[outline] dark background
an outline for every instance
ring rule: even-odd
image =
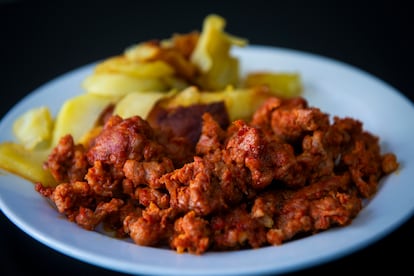
[[[0,0],[0,87],[1,95],[0,118],[22,98],[39,86],[60,75],[88,63],[121,53],[129,45],[146,40],[168,38],[174,33],[183,33],[201,29],[202,20],[210,13],[216,13],[227,19],[226,32],[249,39],[250,44],[262,44],[301,50],[337,59],[360,68],[390,84],[414,102],[413,68],[412,13],[407,2],[391,1],[236,1],[75,1],[58,1]],[[77,273],[98,273],[102,275],[114,275],[118,273],[90,265],[68,257],[46,247],[30,237],[15,226],[0,211],[0,275],[26,275],[39,273],[59,275],[71,275]],[[412,218],[399,228],[381,240],[355,253],[318,266],[296,272],[291,275],[304,275],[308,273],[358,273],[362,270],[379,273],[387,269],[395,272],[412,271],[412,258],[410,254],[414,245],[414,219]],[[412,118],[407,118],[407,127],[413,127]]]

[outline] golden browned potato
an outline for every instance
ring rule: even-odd
[[[84,89],[88,93],[102,96],[111,97],[122,97],[129,93],[135,92],[156,91],[166,91],[168,88],[167,84],[160,78],[139,78],[130,76],[126,74],[120,73],[101,73],[97,74],[93,74],[87,77],[82,84]]]
[[[155,78],[162,78],[168,76],[172,76],[174,73],[174,69],[167,63],[161,60],[149,61],[145,62],[135,61],[129,59],[125,55],[119,56],[111,57],[98,64],[95,69],[94,74],[121,73],[132,77],[141,78],[146,78],[150,79]]]
[[[59,111],[55,120],[53,135],[52,146],[56,145],[60,138],[67,134],[71,134],[75,142],[76,143],[90,131],[95,125],[101,113],[107,106],[113,102],[113,99],[109,97],[104,97],[90,93],[86,93],[73,97],[65,102]]]
[[[157,101],[165,97],[168,97],[172,93],[156,92],[133,92],[124,96],[121,100],[116,103],[113,113],[122,117],[126,118],[137,115],[145,119],[150,111],[153,107]]]
[[[13,133],[19,143],[23,145],[26,149],[31,150],[38,148],[46,148],[49,146],[52,135],[53,127],[53,119],[49,109],[43,106],[42,107],[34,108],[27,111],[15,120],[13,127]]]
[[[25,148],[22,144],[18,144],[13,142],[5,142],[0,144],[0,168],[1,168],[16,175],[20,176],[34,183],[39,182],[46,186],[55,186],[56,183],[51,174],[47,171],[43,169],[42,164],[46,160],[49,150],[29,150]]]
[[[206,90],[221,90],[230,85],[237,85],[239,81],[239,60],[236,58],[230,55],[230,50],[233,45],[242,46],[247,45],[247,40],[232,36],[224,32],[224,28],[226,23],[225,19],[217,15],[212,14],[206,17],[203,24],[203,29],[197,44],[191,56],[191,62],[198,66],[198,67],[202,73],[197,79],[197,84]]]
[[[244,87],[253,87],[260,86],[264,85],[268,87],[272,93],[276,96],[284,98],[288,98],[298,96],[302,93],[303,88],[301,79],[299,73],[275,72],[254,72],[247,75],[244,81]]]

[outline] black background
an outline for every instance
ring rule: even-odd
[[[210,13],[216,13],[227,19],[226,32],[248,39],[250,43],[284,47],[319,54],[351,64],[383,80],[404,94],[410,102],[414,102],[413,67],[412,14],[408,5],[398,1],[246,1],[81,1],[58,1],[0,0],[0,88],[1,94],[0,117],[4,116],[8,110],[26,95],[41,85],[58,76],[88,63],[121,53],[129,45],[146,40],[168,38],[174,33],[183,33],[201,29],[202,20]],[[119,273],[94,266],[66,256],[37,242],[11,223],[4,214],[0,212],[0,275],[26,275],[39,273],[59,275],[72,275],[76,273],[98,273],[102,275],[114,275]],[[393,272],[412,271],[412,261],[410,254],[413,247],[414,219],[412,218],[381,240],[359,251],[321,265],[293,272],[292,275],[304,275],[308,273],[359,273],[363,270],[378,273],[388,270]],[[413,127],[412,118],[407,118],[407,128]]]

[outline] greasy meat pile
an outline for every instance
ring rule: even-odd
[[[60,184],[53,188],[36,185],[37,191],[54,202],[59,212],[85,229],[92,230],[102,223],[106,229],[111,229],[120,237],[130,237],[137,245],[168,247],[179,253],[186,252],[200,254],[209,251],[218,251],[278,245],[290,240],[319,232],[332,227],[349,225],[362,209],[362,199],[373,196],[382,177],[396,170],[399,166],[394,153],[381,154],[378,137],[364,131],[361,121],[350,118],[334,118],[330,121],[329,115],[314,107],[310,107],[303,97],[284,100],[271,97],[256,112],[250,122],[239,120],[222,127],[209,112],[203,112],[199,138],[194,144],[184,136],[175,136],[165,128],[157,128],[137,116],[123,119],[117,115],[107,116],[102,132],[87,146],[74,143],[70,135],[63,137],[50,155],[45,165]]]

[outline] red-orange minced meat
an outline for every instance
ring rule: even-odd
[[[216,118],[225,118],[227,114],[212,114],[206,111],[201,115],[200,128],[190,138],[172,131],[173,125],[164,124],[162,129],[151,125],[140,117],[122,118],[116,115],[105,114],[102,131],[87,145],[75,144],[71,135],[62,137],[44,164],[59,184],[51,188],[36,184],[36,190],[55,204],[57,211],[87,230],[93,230],[100,224],[113,231],[120,237],[129,237],[138,245],[168,247],[179,253],[203,254],[208,251],[221,251],[277,245],[331,228],[349,225],[362,209],[362,200],[374,196],[382,177],[397,170],[399,165],[397,158],[394,153],[382,153],[378,137],[364,130],[361,122],[352,118],[331,117],[316,107],[310,107],[304,98],[282,99],[271,97],[255,113],[250,122],[238,120],[225,125]]]

